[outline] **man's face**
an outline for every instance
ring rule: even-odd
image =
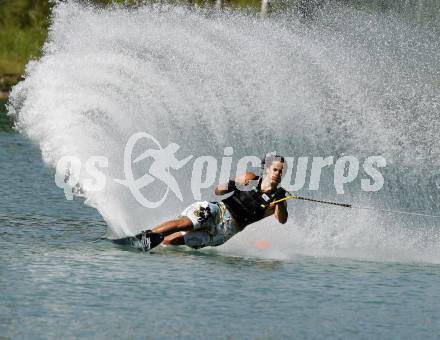
[[[274,161],[269,168],[267,174],[273,184],[277,184],[278,185],[281,181],[283,174],[284,167],[284,163],[283,163],[279,161]]]

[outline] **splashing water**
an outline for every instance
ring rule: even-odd
[[[344,7],[326,6],[313,21],[305,22],[288,13],[263,19],[236,11],[216,12],[162,5],[130,9],[117,7],[101,9],[75,3],[61,3],[54,8],[53,21],[42,59],[28,64],[25,80],[13,89],[9,107],[19,130],[40,145],[44,161],[53,168],[62,156],[73,155],[85,162],[92,154],[108,157],[109,167],[102,170],[108,178],[104,191],[86,193],[86,203],[97,208],[116,235],[131,234],[176,215],[193,200],[188,181],[192,170],[188,166],[174,174],[184,193],[183,203],[171,194],[161,209],[146,209],[135,201],[128,189],[113,180],[124,178],[123,163],[124,146],[131,135],[142,130],[154,136],[164,147],[173,141],[180,145],[178,157],[211,155],[220,160],[225,146],[234,146],[234,160],[244,155],[260,155],[273,150],[289,156],[353,155],[360,158],[379,154],[386,158],[385,187],[378,193],[362,193],[358,182],[353,182],[337,200],[438,214],[439,204],[437,170],[440,164],[439,128],[440,86],[440,40],[435,32],[403,22],[397,16],[370,14]],[[439,220],[341,209],[291,201],[290,219],[286,226],[277,226],[273,220],[266,220],[250,227],[220,249],[224,252],[287,258],[300,254],[392,260],[440,262]],[[324,175],[320,192],[307,192],[308,196],[326,198],[334,194],[331,177]],[[272,247],[263,251],[253,247],[258,239],[268,240]],[[152,195],[163,195],[163,187],[153,185],[149,190]],[[145,172],[145,164],[134,169],[138,176]],[[210,190],[205,190],[202,199],[214,199]],[[81,184],[88,177],[80,172]]]

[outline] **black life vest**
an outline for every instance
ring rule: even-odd
[[[281,187],[275,190],[268,192],[261,192],[261,185],[262,179],[257,177],[258,181],[257,186],[248,191],[243,191],[234,186],[234,190],[232,195],[222,201],[233,216],[242,227],[258,221],[264,218],[265,213],[271,202],[285,197],[286,191]]]

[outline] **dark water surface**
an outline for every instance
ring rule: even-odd
[[[0,98],[0,131],[7,132],[11,131],[12,125],[13,125],[13,121],[11,117],[7,116],[6,111],[7,111],[6,106],[6,100],[1,100]]]

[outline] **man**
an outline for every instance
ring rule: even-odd
[[[166,245],[186,245],[195,249],[210,246],[218,246],[224,243],[247,226],[262,219],[272,215],[282,224],[286,223],[288,216],[286,200],[271,204],[285,196],[286,192],[282,187],[278,187],[281,181],[285,164],[283,157],[270,154],[263,161],[263,174],[261,178],[249,171],[237,178],[215,188],[215,194],[220,196],[232,192],[230,196],[218,202],[196,202],[187,207],[178,218],[166,222],[135,236],[131,244],[144,250],[149,250],[162,242]]]

